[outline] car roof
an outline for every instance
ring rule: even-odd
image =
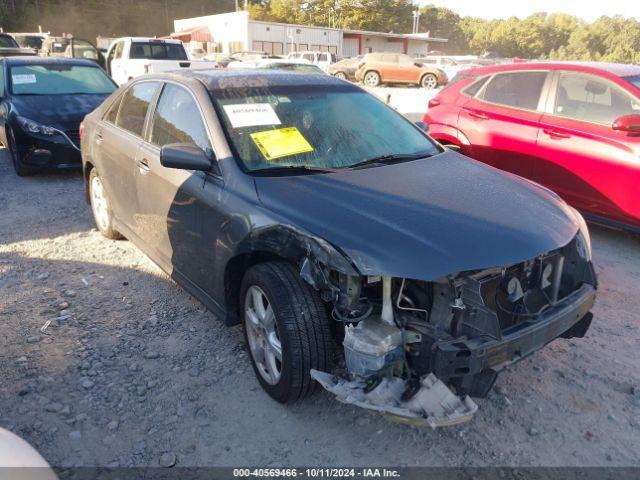
[[[133,42],[159,42],[173,44],[182,44],[183,42],[178,39],[167,38],[145,37],[121,37],[114,40],[114,41],[130,40]]]
[[[220,69],[212,70],[178,70],[152,76],[157,79],[182,80],[194,79],[203,83],[209,91],[215,91],[227,88],[240,88],[255,87],[266,88],[284,86],[346,86],[345,82],[328,75],[324,76],[288,71],[252,69],[237,68],[239,69],[225,70]],[[353,89],[359,89],[354,84]]]
[[[21,56],[16,56],[12,57],[5,57],[3,60],[7,66],[34,65],[53,65],[57,64],[62,65],[70,65],[89,66],[99,68],[95,62],[89,60],[73,58],[59,57]]]
[[[481,75],[507,71],[512,71],[538,69],[545,69],[554,70],[565,69],[590,73],[606,73],[620,77],[624,77],[636,75],[640,75],[640,65],[620,64],[616,63],[594,62],[571,62],[567,61],[559,62],[544,62],[532,61],[528,62],[505,64],[500,64],[488,66],[471,68],[464,72],[476,75]]]

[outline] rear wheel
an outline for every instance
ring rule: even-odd
[[[338,72],[334,74],[334,77],[338,79],[345,80],[346,80],[346,76],[344,72]]]
[[[366,73],[363,80],[364,80],[364,84],[369,87],[376,87],[380,85],[381,80],[380,76],[377,72],[373,71],[371,71]]]
[[[111,209],[102,181],[94,167],[90,172],[89,181],[89,189],[90,201],[95,223],[99,231],[106,237],[110,239],[121,239],[122,235],[113,227],[113,218]]]
[[[248,270],[242,282],[240,299],[245,338],[257,378],[263,389],[274,399],[283,403],[291,403],[309,396],[317,390],[318,385],[310,376],[310,369],[331,371],[333,345],[329,317],[318,293],[302,280],[293,265],[283,262],[270,262],[257,265]]]
[[[33,167],[28,165],[24,164],[23,160],[18,148],[13,131],[9,128],[7,128],[6,133],[8,145],[9,154],[15,171],[18,176],[26,176],[31,175],[34,171]]]
[[[437,77],[433,74],[428,73],[423,76],[421,80],[421,85],[423,88],[434,89],[436,88],[438,83],[437,81]]]

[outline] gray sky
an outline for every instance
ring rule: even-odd
[[[463,16],[468,15],[490,19],[514,16],[522,18],[534,13],[543,11],[548,13],[563,12],[582,18],[588,21],[592,21],[603,15],[612,16],[616,14],[620,14],[626,17],[634,17],[640,21],[640,0],[609,0],[605,1],[593,0],[513,0],[509,1],[491,0],[417,0],[420,5],[430,4],[448,8]]]

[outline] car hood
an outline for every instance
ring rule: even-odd
[[[458,272],[507,265],[530,259],[568,244],[577,233],[578,223],[570,208],[553,193],[526,180],[490,167],[449,151],[431,158],[392,165],[326,174],[280,177],[255,177],[256,187],[261,203],[278,216],[282,222],[307,231],[326,240],[343,252],[363,275],[381,275],[426,280],[432,280]]]
[[[83,118],[101,104],[109,95],[105,94],[83,94],[79,95],[17,95],[12,98],[12,104],[19,115],[43,124],[63,130],[78,129]]]

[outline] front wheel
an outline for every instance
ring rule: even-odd
[[[438,84],[436,76],[432,74],[426,74],[422,77],[421,82],[421,86],[424,88],[430,89],[434,89],[436,88]]]
[[[113,218],[111,208],[102,181],[95,168],[90,171],[89,182],[89,190],[90,202],[95,223],[101,234],[107,238],[117,240],[123,237],[113,226]]]
[[[364,80],[364,84],[369,87],[376,87],[380,85],[381,81],[380,75],[376,72],[372,71],[365,73]]]
[[[310,376],[310,370],[330,371],[334,346],[327,312],[318,293],[302,280],[293,265],[283,262],[270,262],[257,265],[248,270],[242,282],[240,301],[245,336],[255,373],[263,389],[273,398],[282,403],[291,403],[309,396],[317,391],[318,385]]]
[[[28,176],[35,172],[32,166],[24,164],[22,156],[18,148],[13,132],[10,128],[6,128],[6,133],[8,145],[9,154],[15,171],[18,176]]]

